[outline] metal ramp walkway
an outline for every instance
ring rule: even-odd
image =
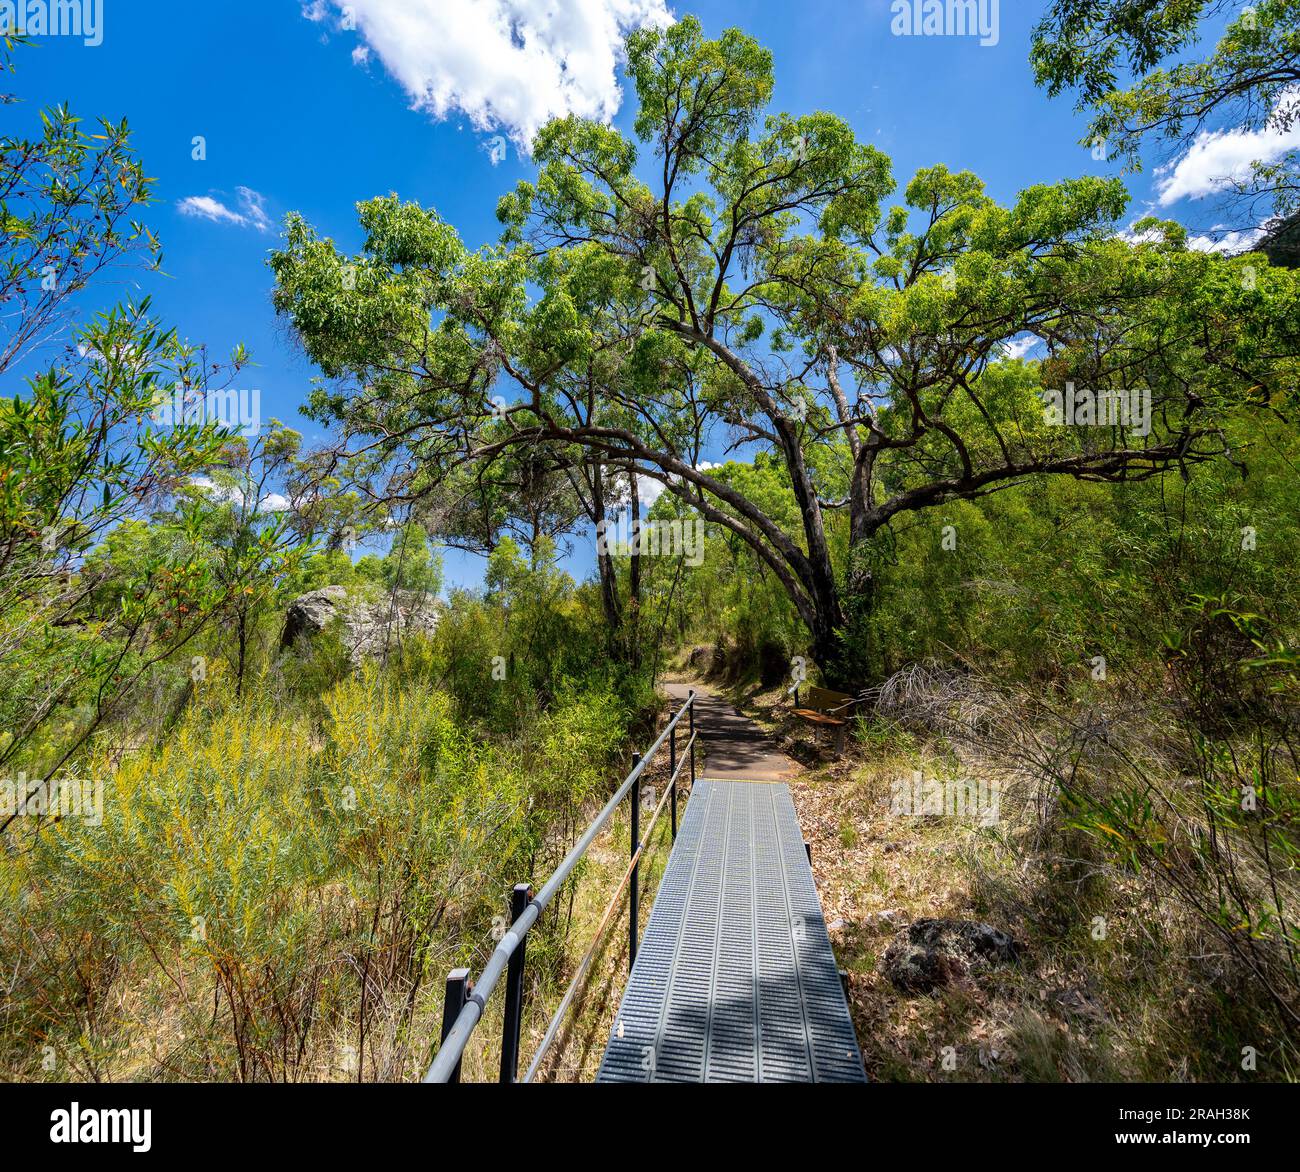
[[[664,1082],[866,1082],[865,1073],[791,796],[785,784],[699,780],[694,787],[649,920],[596,1081],[625,1083]]]

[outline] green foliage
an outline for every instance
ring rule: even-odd
[[[433,638],[438,676],[456,697],[462,714],[490,728],[522,732],[533,726],[542,713],[571,691],[574,681],[586,681],[630,696],[635,689],[627,668],[592,654],[605,645],[601,614],[590,593],[577,590],[571,578],[556,566],[553,551],[540,546],[535,564],[525,561],[514,542],[506,537],[490,557],[483,596],[455,591]]]
[[[834,115],[771,113],[772,54],[735,29],[710,41],[691,17],[629,39],[637,137],[572,117],[545,126],[534,145],[538,174],[500,201],[501,241],[474,252],[436,212],[389,196],[361,203],[362,249],[348,257],[296,215],[272,260],[276,301],[323,372],[308,411],[365,443],[344,469],[277,422],[252,442],[211,427],[148,427],[159,392],[206,389],[211,364],[137,305],[119,306],[81,328],[79,346],[0,410],[0,766],[104,781],[105,820],[25,818],[0,824],[0,951],[7,969],[0,1070],[32,1078],[45,1045],[79,1078],[409,1078],[426,1058],[446,967],[476,960],[512,883],[548,874],[622,771],[631,731],[642,731],[663,647],[702,638],[727,645],[736,676],[776,686],[801,654],[846,687],[933,658],[1100,710],[1109,683],[1088,673],[1100,656],[1123,681],[1177,696],[1179,728],[1195,737],[1193,789],[1169,797],[1161,778],[1074,770],[1058,787],[1068,829],[1120,872],[1162,876],[1257,976],[1296,968],[1293,715],[1300,700],[1300,446],[1295,427],[1300,282],[1256,258],[1195,253],[1178,225],[1144,219],[1138,242],[1115,234],[1127,200],[1120,182],[1088,178],[1028,187],[1003,207],[971,173],[924,167],[890,205],[890,162]],[[123,217],[149,193],[121,125],[94,139],[54,110],[39,142],[3,141],[0,190],[8,190],[0,297],[18,306],[0,372],[40,336],[104,262],[132,247],[156,264],[156,240]],[[1249,68],[1287,33],[1295,4],[1265,0],[1263,31],[1234,24],[1213,63],[1149,72],[1189,41],[1206,3],[1058,0],[1035,50],[1043,82],[1078,86],[1113,128],[1135,114],[1181,127],[1179,86]],[[282,652],[284,606],[296,594],[337,584],[362,597],[442,591],[442,560],[430,536],[488,555],[484,589],[452,592],[434,632],[357,671],[337,629]],[[663,486],[645,530],[701,526],[704,555],[599,552],[598,581],[578,584],[561,568],[565,536],[639,499],[645,477]],[[1152,429],[1051,427],[1042,394],[1074,384],[1152,392]],[[558,973],[566,929],[557,916],[537,929],[529,964]],[[912,733],[881,721],[864,729],[864,747],[912,750]],[[35,296],[43,232],[59,281]],[[1008,357],[1025,333],[1046,340],[1041,362]],[[392,536],[388,553],[353,559],[362,534]],[[1113,74],[1125,53],[1141,84],[1122,93]],[[725,434],[731,459],[719,467],[701,458]]]
[[[625,735],[624,708],[606,691],[571,690],[522,740],[496,743],[467,731],[449,695],[416,678],[369,673],[343,680],[324,695],[324,723],[290,707],[267,725],[265,692],[239,702],[218,684],[208,689],[164,745],[116,764],[105,755],[93,762],[93,776],[108,779],[102,826],[70,818],[48,826],[27,851],[0,858],[0,940],[13,980],[0,1040],[3,1068],[40,1078],[41,1045],[50,1045],[60,1058],[52,1077],[177,1077],[217,1079],[408,1077],[426,1054],[427,1036],[414,1025],[439,1008],[438,974],[489,937],[509,884],[557,862],[554,852],[607,778]],[[340,1038],[363,1039],[370,1019],[382,1014],[386,1037],[362,1045],[358,1071],[340,1070]],[[185,1033],[164,1064],[134,1043],[173,1028]],[[557,924],[539,928],[539,956]]]
[[[94,281],[109,266],[133,261],[154,270],[160,262],[159,242],[131,216],[151,200],[151,183],[131,151],[128,124],[102,123],[93,135],[65,107],[42,111],[40,138],[4,137],[0,142],[0,297],[7,307],[0,347],[0,373],[8,372],[65,329],[71,337],[59,358],[25,379],[24,391],[0,402],[0,600],[0,766],[44,773],[66,766],[108,714],[125,707],[143,670],[182,648],[203,624],[175,619],[193,609],[177,597],[200,588],[203,572],[189,573],[148,597],[138,586],[150,544],[134,526],[193,477],[220,463],[230,437],[214,425],[150,426],[155,407],[175,390],[196,397],[216,388],[222,369],[153,318],[148,298],[83,317],[94,298]],[[117,556],[131,559],[135,586],[107,586],[84,568],[85,559],[109,537]],[[91,612],[86,603],[111,596],[112,608]],[[231,364],[237,372],[248,359],[238,349]],[[6,38],[4,61],[8,68],[15,38]]]
[[[0,372],[5,370],[48,339],[68,317],[69,301],[90,286],[106,267],[132,256],[154,270],[161,264],[161,246],[150,230],[134,217],[151,201],[152,182],[131,150],[129,124],[101,120],[93,133],[64,105],[40,111],[40,137],[28,138],[7,134],[0,139],[0,301],[7,305],[5,335],[0,342]],[[14,71],[10,53],[17,39],[5,36],[4,71]],[[114,350],[99,351],[113,361]],[[120,351],[115,360],[121,362],[129,352]]]
[[[438,594],[442,584],[442,559],[430,550],[428,537],[422,526],[415,522],[409,522],[399,530],[390,552],[382,561],[381,576],[386,587],[432,594]]]
[[[331,585],[352,586],[358,579],[357,567],[348,552],[341,549],[321,551],[306,559],[302,569],[294,583],[294,590],[301,595]]]

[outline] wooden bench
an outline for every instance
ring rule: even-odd
[[[795,715],[818,728],[835,728],[835,750],[837,754],[843,754],[851,710],[861,702],[856,697],[816,687],[794,688]]]

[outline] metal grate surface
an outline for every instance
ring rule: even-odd
[[[787,786],[699,780],[693,790],[596,1080],[603,1082],[866,1082],[864,1070],[790,793]]]

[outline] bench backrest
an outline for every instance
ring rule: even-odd
[[[808,687],[800,692],[800,705],[808,710],[825,713],[835,713],[847,716],[851,707],[857,703],[857,697],[816,687]]]

